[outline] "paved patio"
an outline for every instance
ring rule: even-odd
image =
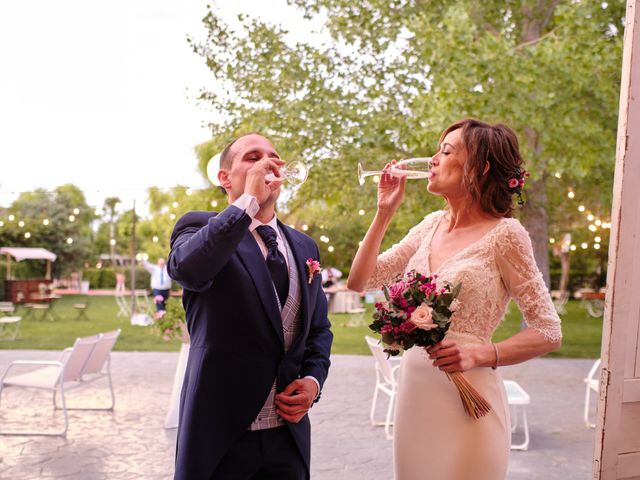
[[[178,353],[115,352],[111,361],[116,394],[116,406],[113,412],[71,411],[68,437],[0,437],[0,478],[19,480],[43,478],[96,480],[101,479],[172,479],[175,431],[163,429]],[[511,452],[509,480],[555,479],[572,480],[591,478],[593,431],[583,427],[582,416],[584,389],[582,380],[594,361],[588,360],[556,360],[538,359],[519,366],[501,368],[503,377],[516,380],[527,390],[532,399],[529,414],[531,442],[528,452]],[[336,355],[321,401],[311,412],[313,428],[312,451],[312,478],[319,480],[392,479],[391,442],[385,439],[383,429],[369,425],[368,412],[375,379],[372,357]],[[62,413],[51,414],[51,396],[44,392],[9,389],[3,393],[0,408],[1,428],[61,425]],[[56,359],[58,352],[0,350],[0,374],[13,359]],[[68,396],[69,404],[75,400],[94,406],[107,400],[97,382],[88,392],[71,391]]]

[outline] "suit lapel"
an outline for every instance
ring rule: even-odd
[[[287,226],[278,221],[278,224],[281,230],[284,234],[291,249],[296,263],[299,278],[301,294],[301,314],[300,318],[302,318],[304,335],[301,336],[306,338],[306,336],[310,323],[309,318],[309,303],[307,283],[307,270],[305,254],[304,254],[302,242],[299,242],[293,235]]]
[[[272,278],[260,249],[251,232],[248,232],[238,246],[237,253],[252,279],[259,297],[278,336],[284,346],[284,337],[282,325],[282,319],[273,285]]]

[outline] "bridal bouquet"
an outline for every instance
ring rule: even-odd
[[[386,346],[384,351],[393,356],[398,355],[401,350],[406,350],[415,346],[422,347],[433,346],[444,338],[451,322],[451,318],[460,303],[456,298],[461,288],[461,283],[454,286],[447,282],[437,283],[437,275],[427,276],[411,270],[395,283],[383,286],[386,302],[375,303],[375,311],[370,329],[382,336],[381,340]],[[477,420],[490,411],[491,407],[466,379],[462,372],[445,373],[457,388],[466,413]]]

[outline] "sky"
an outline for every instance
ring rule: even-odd
[[[194,146],[211,138],[206,124],[213,120],[212,113],[196,103],[195,97],[202,87],[215,88],[212,77],[201,58],[192,52],[186,40],[187,35],[200,39],[206,33],[201,21],[211,0],[113,0],[106,2],[91,0],[12,0],[0,2],[0,190],[0,206],[8,206],[19,192],[42,188],[49,189],[70,182],[81,188],[91,206],[101,207],[104,197],[119,196],[127,209],[135,197],[139,209],[149,186],[170,187],[180,184],[205,189],[210,184],[198,173]],[[290,39],[301,40],[310,32],[299,13],[284,0],[217,0],[214,8],[233,26],[238,12],[246,13],[291,29]]]

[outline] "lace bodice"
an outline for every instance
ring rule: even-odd
[[[367,288],[379,288],[383,284],[391,283],[402,273],[412,270],[425,274],[437,274],[439,279],[455,284],[461,281],[462,287],[459,295],[460,307],[453,317],[449,332],[483,342],[489,342],[495,330],[504,317],[510,297],[515,300],[528,326],[537,331],[550,341],[558,340],[562,337],[559,319],[544,281],[535,261],[529,235],[517,219],[503,218],[490,231],[461,251],[445,260],[436,272],[430,272],[429,261],[431,239],[438,224],[444,215],[444,210],[429,215],[420,223],[411,229],[405,238],[380,255],[373,275],[367,284]]]

